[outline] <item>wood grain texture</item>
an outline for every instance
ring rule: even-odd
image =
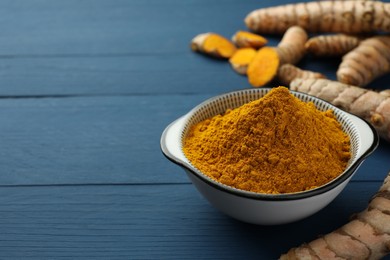
[[[278,226],[256,226],[236,221],[218,212],[205,201],[190,184],[154,185],[75,186],[17,187],[0,188],[0,259],[63,259],[215,259],[276,259],[281,252],[344,224],[352,213],[357,212],[366,207],[368,200],[381,184],[377,182],[365,183],[358,182],[350,185],[335,202],[320,212],[305,220],[290,224]],[[360,194],[357,198],[355,192]]]
[[[41,0],[37,1],[17,0],[17,1],[0,1],[1,32],[0,41],[0,97],[50,95],[127,94],[210,93],[217,94],[233,90],[250,87],[246,78],[235,73],[227,62],[218,61],[191,52],[189,46],[191,39],[197,34],[209,31],[217,32],[229,38],[238,30],[246,30],[243,20],[247,13],[256,8],[285,3],[283,0],[258,2],[254,0],[243,2],[228,0],[211,1],[203,0],[172,0],[161,2],[160,0],[132,1],[87,0],[53,1]],[[324,60],[306,59],[299,64],[303,68],[318,71],[334,79],[339,59]],[[368,86],[379,89],[385,88],[390,76],[386,76]],[[268,36],[269,45],[276,45],[281,38],[276,36]]]
[[[221,93],[250,87],[246,78],[235,73],[227,62],[211,59],[193,52],[189,48],[190,41],[196,34],[211,31],[230,37],[238,30],[246,29],[242,19],[253,9],[290,2],[285,0],[264,1],[206,0],[2,0],[0,4],[0,247],[0,259],[274,259],[288,249],[330,231],[346,222],[351,214],[363,209],[390,169],[390,145],[382,142],[374,154],[365,161],[340,197],[322,211],[304,220],[287,225],[267,227],[250,225],[236,221],[216,211],[199,194],[189,182],[183,170],[166,159],[160,151],[160,136],[166,126],[205,99]],[[304,68],[319,71],[334,79],[338,59],[316,60],[306,58],[298,65]],[[384,76],[368,86],[379,90],[387,87],[390,76]],[[276,45],[281,37],[269,36],[270,45]]]
[[[114,1],[106,0],[71,0],[65,1],[55,0],[51,1],[41,0],[30,1],[26,0],[3,0],[0,4],[0,16],[2,20],[0,27],[2,34],[0,48],[8,55],[61,55],[90,54],[95,55],[132,53],[137,55],[142,54],[147,55],[163,53],[177,53],[187,49],[190,40],[194,33],[202,32],[206,30],[217,31],[229,37],[234,34],[233,30],[244,27],[243,19],[247,13],[260,4],[253,0],[238,4],[235,0],[219,0],[211,2],[206,0],[167,0],[163,1],[155,0],[118,0]],[[279,0],[273,3],[284,2]]]
[[[227,38],[235,29],[243,26],[242,16],[252,8],[250,6],[238,4],[233,1],[219,1],[212,3],[205,1],[160,1],[156,0],[138,1],[111,1],[107,0],[65,1],[35,1],[17,0],[17,1],[0,1],[1,32],[0,43],[0,96],[7,96],[79,94],[83,95],[95,94],[184,93],[198,93],[212,90],[213,93],[240,88],[247,82],[234,73],[225,73],[230,69],[227,63],[217,62],[200,58],[189,50],[189,43],[192,37],[202,29],[225,31]],[[213,26],[209,21],[216,11],[226,14],[225,18],[219,21],[215,20]],[[221,11],[220,4],[232,7],[240,6],[241,11],[229,14],[229,9]]]
[[[15,184],[65,184],[100,183],[155,183],[188,182],[183,174],[172,174],[176,167],[165,159],[160,150],[160,136],[165,126],[179,116],[180,104],[189,110],[189,104],[184,103],[182,97],[162,96],[114,96],[109,97],[87,97],[12,99],[0,100],[0,142],[2,146],[0,160],[1,169],[0,180],[0,185]]]
[[[135,96],[124,96],[63,97],[51,98],[24,98],[0,100],[0,166],[0,185],[18,185],[116,183],[189,183],[183,170],[166,159],[160,149],[160,137],[165,127],[174,120],[186,113],[194,106],[209,97],[209,95],[180,95],[157,95]],[[353,179],[381,181],[387,173],[386,168],[390,168],[390,148],[387,143],[382,143],[378,150],[366,160]]]
[[[92,56],[46,57],[0,58],[0,97],[46,96],[69,95],[110,95],[175,94],[210,93],[217,94],[250,86],[245,78],[235,73],[227,62],[217,61],[192,53],[186,48],[187,53],[176,54],[138,55],[124,55]]]

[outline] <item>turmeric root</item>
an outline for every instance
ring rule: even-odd
[[[238,73],[244,75],[246,75],[248,66],[253,59],[256,54],[256,50],[252,48],[239,48],[233,55],[229,60],[230,63],[233,69]]]
[[[280,61],[280,64],[295,64],[299,62],[304,56],[306,52],[305,44],[308,38],[308,36],[305,30],[298,26],[292,26],[284,33],[283,37],[278,45],[276,49],[278,53]]]
[[[328,56],[338,57],[343,55],[347,53],[353,49],[358,45],[360,41],[359,37],[354,36],[345,34],[334,34],[332,35],[322,35],[313,37],[308,40],[305,45],[307,52],[312,54],[318,57],[330,57]]]
[[[381,91],[378,93],[386,97],[390,97],[390,89],[388,89],[386,90]]]
[[[280,66],[277,77],[281,84],[287,86],[290,84],[293,79],[298,78],[306,79],[311,78],[326,78],[326,76],[320,73],[307,70],[303,70],[291,64],[285,64],[281,66]]]
[[[323,99],[342,109],[365,119],[371,123],[375,128],[380,136],[384,139],[390,142],[390,97],[371,90],[364,89],[359,87],[349,85],[335,81],[324,79],[302,79],[296,78],[290,84],[290,88],[297,91],[304,92]]]
[[[247,73],[250,84],[255,87],[259,87],[264,85],[273,79],[277,74],[280,65],[287,64],[294,64],[300,61],[305,54],[305,43],[308,38],[307,33],[303,29],[298,26],[293,26],[286,31],[277,47],[264,47],[259,50],[248,67]]]
[[[272,80],[276,76],[279,66],[280,60],[277,52],[275,48],[269,47],[264,47],[257,51],[257,52],[253,59],[248,66],[247,73],[248,78],[249,82],[252,86],[257,87],[263,86]]]
[[[295,3],[277,6],[258,9],[251,12],[246,16],[245,21],[246,25],[251,30],[258,33],[267,33],[282,34],[290,27],[297,24],[309,32],[340,32],[354,34],[382,31],[386,32],[390,31],[390,17],[387,12],[390,4],[377,1],[367,1],[351,0],[349,1],[315,1],[304,3]]]
[[[390,207],[390,172],[383,183],[379,190],[373,197],[365,210],[355,216],[350,222],[338,229],[315,240],[299,247],[290,249],[286,254],[281,255],[280,260],[299,259],[380,259],[389,253],[390,237],[390,217],[389,213]]]
[[[341,63],[337,71],[337,79],[341,82],[357,86],[364,87],[378,77],[390,71],[390,36],[374,36],[363,41],[354,49],[345,55],[344,55]]]
[[[258,49],[262,47],[267,44],[268,40],[260,35],[249,32],[243,31],[238,31],[233,35],[232,40],[235,45],[240,48],[244,48],[248,47],[256,49]]]
[[[212,57],[226,59],[230,58],[235,52],[236,48],[234,44],[230,41],[224,37],[218,34],[214,33],[204,33],[198,35],[192,39],[191,44],[191,48],[193,51],[197,51],[208,55]]]

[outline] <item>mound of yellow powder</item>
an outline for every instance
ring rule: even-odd
[[[307,103],[301,101],[290,93],[286,87],[278,87],[273,89],[265,96],[235,109],[229,110],[222,115],[218,115],[194,125],[190,130],[184,141],[183,150],[190,162],[203,173],[224,184],[240,189],[261,193],[275,194],[305,191],[325,184],[340,175],[344,170],[350,157],[350,141],[348,135],[343,132],[332,111],[320,112],[311,102]]]

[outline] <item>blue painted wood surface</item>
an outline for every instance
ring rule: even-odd
[[[247,13],[256,8],[286,3],[287,0],[264,1],[252,0],[243,1],[229,0],[86,0],[82,1],[12,0],[0,2],[0,259],[271,259],[275,259],[290,248],[328,232],[347,222],[352,214],[364,209],[390,169],[390,144],[382,141],[375,153],[366,160],[344,192],[324,210],[304,220],[287,225],[268,227],[248,225],[231,219],[214,210],[197,192],[180,168],[170,162],[161,154],[159,141],[162,131],[171,122],[205,99],[226,92],[250,87],[246,78],[233,72],[228,63],[211,59],[189,51],[189,41],[198,33],[213,31],[229,37],[237,30],[245,30],[243,19]],[[324,73],[333,79],[339,60],[305,58],[299,66]],[[390,76],[385,76],[370,84],[369,88],[386,89],[390,80]],[[276,36],[268,36],[272,46],[281,39]]]

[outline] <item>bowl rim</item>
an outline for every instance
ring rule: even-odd
[[[349,168],[333,180],[317,188],[300,192],[276,194],[257,193],[236,188],[227,185],[216,181],[212,179],[187,162],[184,162],[171,153],[167,147],[166,137],[169,129],[182,119],[188,116],[201,107],[211,102],[224,96],[236,93],[252,91],[257,89],[250,88],[227,92],[209,98],[203,101],[191,109],[186,113],[169,124],[164,130],[161,136],[160,143],[160,149],[165,157],[172,162],[184,168],[188,172],[192,174],[206,184],[224,192],[241,197],[258,200],[273,201],[282,201],[302,199],[320,195],[335,188],[352,176],[366,158],[378,147],[380,138],[375,128],[366,120],[353,114],[339,108],[327,101],[309,94],[297,91],[289,90],[290,92],[305,96],[312,99],[316,99],[327,104],[334,111],[338,110],[350,117],[354,117],[363,121],[370,129],[373,135],[373,139],[372,143],[363,154],[361,154]],[[273,88],[260,88],[263,90],[269,91]]]

